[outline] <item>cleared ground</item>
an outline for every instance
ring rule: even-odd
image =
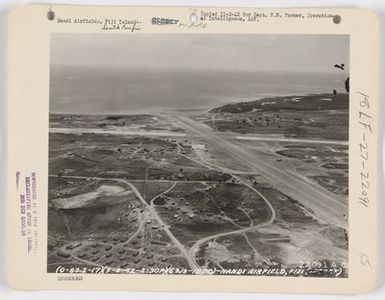
[[[182,268],[188,273],[199,267],[214,268],[217,275],[229,268],[242,268],[275,267],[304,269],[306,273],[291,273],[290,276],[313,276],[314,263],[320,264],[330,271],[316,276],[347,276],[347,235],[345,214],[347,209],[347,147],[342,143],[345,129],[330,137],[329,128],[320,129],[321,140],[331,139],[331,143],[306,142],[307,135],[291,136],[297,140],[290,142],[282,140],[287,135],[281,135],[280,140],[237,139],[242,130],[223,131],[218,125],[217,119],[225,119],[232,124],[248,110],[236,115],[232,112],[215,111],[207,115],[135,115],[113,116],[51,115],[49,180],[48,271],[53,273],[58,266],[107,266],[117,273],[122,269],[144,274],[151,268]],[[317,117],[324,119],[326,115],[322,113]],[[178,133],[172,137],[167,132]]]

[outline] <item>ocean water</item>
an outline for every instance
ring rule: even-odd
[[[278,95],[299,95],[319,93],[332,93],[334,88],[340,92],[344,92],[344,82],[347,75],[341,72],[336,71],[329,73],[302,73],[288,72],[282,73],[197,70],[154,69],[150,68],[132,69],[119,69],[97,68],[73,66],[57,66],[53,65],[50,72],[50,111],[58,113],[82,113],[89,114],[154,112],[158,111],[208,109],[219,106],[226,103],[253,100],[263,97]]]

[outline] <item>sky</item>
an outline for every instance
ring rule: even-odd
[[[141,68],[200,69],[268,72],[335,72],[334,64],[344,63],[348,69],[349,49],[349,35],[257,35],[209,34],[78,34],[56,33],[52,35],[51,54],[51,65],[65,65],[116,68]]]

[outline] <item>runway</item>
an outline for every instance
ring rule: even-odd
[[[347,230],[348,226],[346,218],[348,214],[348,207],[346,199],[341,196],[336,195],[314,182],[304,180],[304,178],[270,161],[268,162],[251,153],[247,150],[225,138],[223,134],[218,134],[205,125],[184,116],[174,116],[179,122],[181,127],[191,134],[203,138],[209,146],[215,148],[236,162],[239,162],[249,167],[251,171],[262,175],[273,186],[290,197],[298,201],[306,207],[312,210],[318,218],[328,224],[332,224],[337,225]]]

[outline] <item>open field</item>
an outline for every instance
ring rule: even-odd
[[[344,116],[339,119],[341,124],[347,121],[345,106],[332,107],[334,112],[328,111],[331,100],[317,100],[327,104],[318,115],[309,108],[308,118],[314,119],[310,124],[307,119],[291,121],[299,112],[287,107],[273,125],[276,131],[257,125],[259,117],[250,117],[262,111],[249,111],[241,106],[242,112],[233,112],[227,107],[206,113],[194,112],[176,114],[99,116],[51,114],[49,150],[49,176],[48,272],[54,272],[58,266],[82,267],[87,266],[107,266],[116,274],[124,270],[136,273],[147,273],[152,268],[179,268],[189,274],[201,267],[214,269],[216,275],[229,269],[282,268],[302,271],[287,271],[289,276],[347,277],[347,179],[348,165],[346,144],[337,142],[346,140],[347,128],[331,132],[331,127],[324,124],[334,122],[337,115]],[[270,133],[267,139],[242,139],[243,133],[264,136]],[[288,135],[287,128],[301,122],[302,131],[294,130],[297,134]],[[321,265],[326,269],[325,273],[314,275],[314,270]],[[263,114],[277,114],[266,110]],[[297,140],[286,141],[287,136]],[[317,136],[322,143],[311,137]],[[247,118],[248,122],[238,121]]]
[[[129,39],[124,35],[56,33],[51,36],[49,84],[48,247],[47,272],[52,273],[95,273],[132,274],[272,276],[347,278],[349,273],[349,178],[350,51],[350,39],[348,34],[283,34],[279,31],[271,34],[198,34],[192,34],[133,34]]]
[[[200,116],[200,120],[207,124],[215,130],[222,131],[236,132],[242,134],[279,135],[285,138],[327,140],[348,140],[348,117],[349,101],[348,94],[341,94],[335,95],[325,94],[323,95],[318,95],[291,97],[281,97],[267,98],[259,100],[225,105],[211,110],[209,114]]]
[[[62,114],[54,114],[50,113],[50,128],[75,129],[83,128],[86,129],[98,129],[118,131],[136,131],[145,133],[149,131],[157,131],[160,133],[163,131],[179,132],[180,133],[184,131],[180,128],[176,127],[165,119],[158,115],[143,114],[127,115],[124,114],[120,115],[84,115]]]

